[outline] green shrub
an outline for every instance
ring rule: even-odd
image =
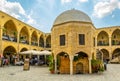
[[[52,70],[54,70],[54,60],[52,55],[51,54],[48,58],[49,64],[49,68],[50,72]]]
[[[93,59],[91,61],[92,68],[92,72],[95,73],[99,72],[97,71],[102,71],[103,72],[104,71],[103,62],[101,60],[97,60]]]

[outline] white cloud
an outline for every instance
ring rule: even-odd
[[[62,4],[72,2],[72,0],[61,0],[61,2]]]
[[[88,2],[88,0],[80,0],[78,1],[83,3],[85,2]]]
[[[103,1],[99,2],[94,6],[94,10],[93,15],[94,16],[98,18],[103,18],[103,17],[108,15],[112,13],[115,9],[119,8],[120,10],[120,1],[118,0],[108,0],[110,1],[106,0],[108,1]]]
[[[10,2],[6,0],[1,0],[0,3],[0,10],[5,12],[17,18],[21,17],[19,16],[21,15],[25,15],[25,11],[22,7],[20,3],[16,2]]]
[[[12,2],[5,0],[0,0],[0,10],[18,19],[22,19],[20,20],[25,21],[29,24],[31,25],[36,24],[36,21],[31,17],[32,13],[28,14],[27,15],[24,9],[19,2]],[[23,19],[23,17],[24,17],[24,18]],[[26,21],[26,20],[27,20],[28,21]]]
[[[32,25],[36,25],[38,23],[31,17],[33,13],[33,11],[31,11],[29,15],[26,15],[27,21],[28,24]]]

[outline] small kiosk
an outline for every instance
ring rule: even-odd
[[[26,58],[24,62],[23,70],[29,70],[30,69],[29,58]]]

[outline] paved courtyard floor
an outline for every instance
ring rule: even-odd
[[[102,74],[85,74],[75,75],[61,74],[57,75],[59,74],[50,74],[48,68],[48,67],[32,66],[31,66],[29,71],[23,71],[23,66],[10,66],[0,67],[0,81],[120,81],[120,64],[108,64],[107,69],[109,69]]]

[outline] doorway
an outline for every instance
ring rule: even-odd
[[[83,74],[83,64],[81,63],[77,63],[76,66],[76,74]]]

